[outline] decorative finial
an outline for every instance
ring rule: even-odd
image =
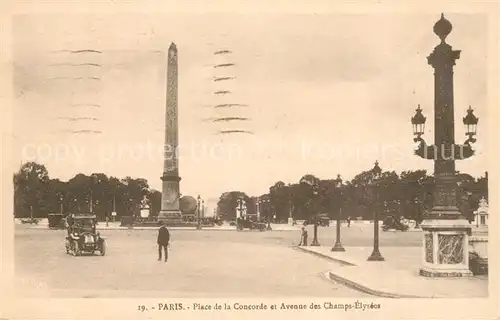
[[[433,30],[436,35],[440,38],[443,43],[445,42],[445,38],[449,35],[452,30],[452,24],[445,18],[443,13],[442,12],[440,20],[437,21],[434,26]]]

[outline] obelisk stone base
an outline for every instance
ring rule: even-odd
[[[423,233],[423,265],[419,272],[421,276],[430,277],[465,277],[472,276],[472,272],[469,269],[469,260],[468,239],[471,229],[469,221],[465,219],[450,219],[448,220],[424,220],[421,226]]]
[[[162,221],[168,226],[183,224],[182,214],[180,210],[166,210],[164,211],[160,211],[158,215],[158,221]]]

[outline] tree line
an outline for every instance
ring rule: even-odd
[[[424,170],[404,171],[399,174],[393,171],[381,171],[375,176],[374,169],[357,174],[351,181],[342,181],[341,176],[331,179],[320,179],[313,175],[309,174],[304,175],[298,182],[289,184],[279,181],[269,187],[269,192],[256,197],[251,197],[240,191],[233,191],[222,193],[218,202],[217,213],[224,219],[231,220],[235,218],[239,198],[245,199],[247,214],[254,215],[259,211],[261,218],[285,221],[290,217],[298,220],[309,219],[317,214],[327,214],[330,218],[335,219],[339,216],[344,219],[349,216],[353,219],[371,220],[376,209],[382,218],[388,215],[401,216],[421,222],[423,214],[433,208],[434,177]],[[473,211],[477,209],[479,201],[482,197],[488,199],[488,177],[486,172],[484,176],[475,178],[468,174],[457,172],[458,187],[457,200],[460,212],[469,220],[473,220]]]
[[[320,179],[310,174],[304,175],[298,182],[286,184],[281,180],[269,187],[269,192],[256,196],[250,196],[240,191],[223,192],[217,204],[217,214],[221,219],[234,220],[239,198],[245,199],[247,214],[254,215],[259,211],[261,218],[286,221],[289,216],[299,220],[311,218],[314,214],[323,213],[334,219],[338,216],[356,218],[371,219],[376,209],[382,216],[389,215],[403,216],[420,221],[424,212],[432,209],[434,184],[434,177],[424,170],[404,171],[399,174],[393,171],[380,172],[378,182],[374,184],[374,172],[371,170],[358,173],[352,180],[340,182],[339,177],[328,179]],[[146,179],[129,177],[119,178],[100,173],[94,173],[87,175],[80,173],[67,181],[50,178],[48,171],[44,165],[33,162],[27,162],[13,175],[14,191],[14,217],[45,217],[50,213],[89,212],[92,203],[92,210],[102,221],[114,211],[120,216],[138,215],[142,198],[147,197],[153,215],[157,215],[161,208],[161,192],[150,187]],[[468,219],[473,220],[473,211],[477,209],[479,200],[483,197],[488,199],[488,174],[475,178],[468,174],[457,172],[459,209]],[[181,212],[193,214],[196,209],[196,200],[189,196],[183,196],[180,202]]]
[[[113,211],[117,212],[117,216],[130,216],[139,214],[141,201],[146,196],[153,214],[157,214],[161,207],[161,192],[151,188],[146,179],[127,177],[121,179],[101,173],[94,173],[87,175],[80,173],[65,182],[58,179],[51,179],[45,166],[34,162],[29,162],[22,165],[20,169],[13,176],[14,188],[14,217],[31,217],[40,218],[45,217],[50,213],[63,213],[92,212],[96,214],[99,219],[104,220],[106,216],[110,217]]]

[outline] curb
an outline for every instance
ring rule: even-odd
[[[356,266],[355,264],[348,262],[344,260],[334,258],[327,255],[322,254],[317,252],[312,251],[302,248],[299,246],[292,246],[292,250],[293,249],[307,253],[318,257],[332,261],[348,266]]]
[[[427,297],[412,295],[402,294],[398,294],[386,292],[381,291],[370,288],[364,285],[360,284],[345,277],[338,275],[331,271],[328,271],[323,274],[325,278],[329,280],[343,285],[354,290],[365,293],[375,296],[385,298],[396,298],[394,299],[403,298],[434,298],[432,297]],[[292,250],[293,249],[313,255],[321,258],[340,263],[346,266],[356,266],[355,264],[342,260],[333,258],[333,257],[316,252],[305,249],[298,246],[292,246]]]
[[[354,281],[348,279],[339,275],[337,275],[330,271],[328,271],[327,277],[331,280],[341,284],[352,289],[372,295],[377,297],[398,299],[401,298],[433,298],[431,297],[425,297],[413,295],[399,294],[392,293],[376,290],[360,284]]]

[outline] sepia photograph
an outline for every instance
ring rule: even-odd
[[[317,309],[323,311],[379,312],[387,301],[404,298],[442,300],[491,299],[489,251],[491,148],[497,137],[491,126],[496,110],[492,104],[498,93],[491,90],[492,42],[491,15],[484,11],[459,11],[436,5],[431,11],[299,12],[278,11],[162,12],[62,12],[16,13],[11,16],[12,109],[10,138],[10,168],[3,170],[11,185],[12,210],[3,214],[3,224],[12,224],[15,299],[84,299],[153,299],[154,303],[132,303],[130,314],[157,311],[295,311]],[[208,298],[219,302],[203,303]]]

